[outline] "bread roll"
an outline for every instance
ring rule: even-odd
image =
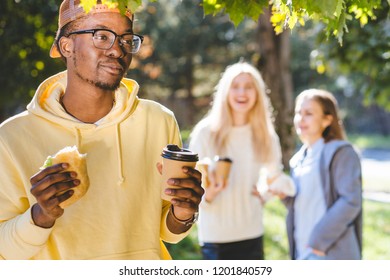
[[[59,151],[54,155],[48,157],[44,164],[43,168],[56,164],[61,163],[69,163],[69,168],[65,171],[73,171],[77,173],[77,177],[80,181],[79,185],[72,188],[74,192],[72,196],[58,205],[62,208],[65,208],[79,200],[87,191],[89,187],[89,179],[87,171],[86,154],[80,154],[76,146],[67,146]]]

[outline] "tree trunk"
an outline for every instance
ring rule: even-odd
[[[258,20],[258,43],[260,56],[257,65],[269,90],[269,94],[271,102],[274,108],[275,127],[280,139],[282,149],[283,163],[286,169],[288,169],[288,162],[292,155],[295,149],[295,143],[293,135],[293,85],[292,78],[289,66],[290,64],[290,35],[288,30],[279,35],[276,35],[270,22],[270,12],[267,8]]]

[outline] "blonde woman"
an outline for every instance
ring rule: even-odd
[[[212,159],[216,156],[227,157],[233,161],[229,177],[223,182],[217,181],[213,172],[209,172],[208,177],[202,180],[211,182],[205,189],[205,194],[200,205],[198,228],[198,236],[204,259],[264,259],[263,248],[263,202],[257,190],[262,179],[260,174],[267,176],[268,182],[275,186],[288,185],[293,188],[292,183],[287,176],[282,174],[281,151],[280,144],[271,119],[272,109],[266,93],[266,87],[258,69],[245,62],[239,62],[227,67],[217,86],[212,106],[208,114],[195,127],[190,136],[190,148],[199,154],[201,161],[205,159]]]
[[[296,100],[294,123],[296,131],[303,144],[302,148],[294,155],[290,162],[291,168],[291,173],[297,187],[297,194],[293,197],[288,197],[283,200],[288,208],[287,227],[290,246],[291,259],[361,259],[362,243],[362,188],[360,159],[351,144],[345,141],[345,132],[338,115],[337,101],[331,93],[323,90],[315,89],[308,89],[299,94]]]

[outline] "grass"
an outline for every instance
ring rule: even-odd
[[[370,135],[352,134],[348,134],[348,140],[361,149],[373,148],[382,149],[390,149],[390,137],[388,136],[376,135]]]
[[[390,244],[388,236],[390,236],[390,205],[385,203],[364,200],[363,205],[363,259],[368,260],[390,260]],[[264,246],[265,258],[269,260],[289,260],[287,235],[286,234],[285,219],[286,211],[281,202],[276,199],[267,203],[264,214],[265,226]],[[168,244],[168,248],[174,260],[197,260],[202,258],[197,239],[197,228],[195,227],[190,234],[178,244]]]
[[[381,202],[365,201],[363,205],[363,258],[367,260],[390,260],[390,244],[389,240],[390,232],[390,204],[382,203]]]
[[[285,219],[287,213],[286,209],[282,203],[278,199],[274,199],[265,204],[264,219],[265,232],[264,239],[264,248],[265,258],[271,260],[286,260],[290,259],[289,255]]]

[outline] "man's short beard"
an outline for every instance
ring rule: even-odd
[[[118,89],[120,85],[121,81],[121,79],[118,81],[112,84],[101,82],[99,81],[95,81],[82,77],[79,72],[75,72],[78,77],[92,85],[93,85],[98,88],[107,91],[114,91]]]
[[[91,80],[81,75],[78,70],[76,56],[74,56],[73,61],[76,71],[76,75],[81,79],[98,88],[107,91],[114,91],[118,89],[120,85],[121,81],[123,77],[122,77],[113,83],[112,84],[101,82],[102,81]]]
[[[110,91],[114,91],[118,89],[120,85],[120,81],[114,84],[111,84],[99,82],[88,81],[90,82],[96,86],[98,88],[104,90]]]

